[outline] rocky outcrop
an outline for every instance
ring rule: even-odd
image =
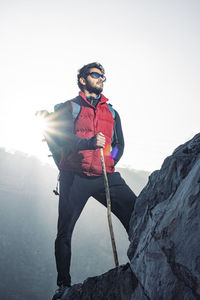
[[[138,284],[137,280],[130,268],[130,264],[127,264],[111,270],[104,274],[100,276],[89,278],[85,280],[83,284],[79,284],[72,286],[62,298],[62,300],[67,299],[86,299],[90,300],[95,299],[111,299],[109,300],[121,299],[125,300],[127,299],[131,299],[131,296],[135,289]]]
[[[200,299],[200,133],[193,138],[193,139],[177,148],[171,156],[166,158],[160,170],[152,173],[146,186],[138,196],[133,214],[131,219],[129,236],[130,240],[130,246],[128,250],[128,256],[130,260],[130,264],[116,268],[100,276],[88,279],[82,284],[73,286],[62,300],[72,299],[97,300],[125,299],[138,300],[149,299],[154,300],[183,299],[187,300]]]

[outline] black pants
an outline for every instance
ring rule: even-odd
[[[57,281],[58,287],[62,284],[69,285],[71,284],[70,270],[71,252],[71,240],[72,234],[75,224],[79,217],[89,197],[93,197],[105,206],[107,207],[103,177],[90,177],[67,171],[61,171],[60,178],[60,190],[59,207],[58,230],[55,242],[55,253],[57,270],[58,274]],[[134,206],[136,197],[132,190],[127,185],[118,172],[108,174],[109,187],[110,191],[111,205],[112,212],[116,215],[124,226],[128,233],[130,219]]]

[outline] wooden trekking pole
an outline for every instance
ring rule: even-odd
[[[109,227],[111,239],[112,246],[114,258],[115,266],[118,267],[119,265],[118,258],[115,241],[113,229],[111,215],[111,205],[110,196],[108,180],[106,172],[105,162],[104,159],[103,148],[100,148],[100,152],[102,168],[104,180],[104,184],[106,193],[107,209],[107,214]]]

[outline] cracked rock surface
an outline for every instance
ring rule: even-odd
[[[143,288],[148,298],[153,300],[162,299],[200,299],[200,133],[190,141],[185,144],[178,147],[170,157],[166,158],[162,166],[161,170],[153,172],[150,177],[147,186],[143,189],[138,198],[130,223],[131,227],[130,236],[131,243],[128,252],[131,267],[138,281]]]
[[[83,284],[74,285],[61,300],[76,299],[91,300],[95,299],[104,300],[121,300],[141,300],[145,299],[156,300],[191,300],[196,299],[200,300],[200,134],[197,134],[193,139],[178,147],[171,156],[166,158],[160,170],[152,173],[146,186],[138,196],[133,214],[130,223],[130,233],[129,231],[130,245],[128,251],[128,256],[130,260],[130,264],[116,268],[100,276],[87,279]]]
[[[137,280],[134,275],[130,268],[130,264],[128,264],[112,269],[106,273],[99,276],[89,278],[85,280],[83,284],[78,284],[73,286],[67,293],[67,295],[65,295],[60,299],[64,300],[71,299],[82,300],[84,299],[91,300],[95,299],[96,300],[108,299],[113,300],[119,299],[126,300],[131,300],[131,296],[135,289],[138,284]],[[143,294],[143,292],[140,288],[140,293]]]

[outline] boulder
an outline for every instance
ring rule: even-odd
[[[104,274],[94,277],[89,278],[81,284],[73,285],[61,299],[61,300],[70,299],[74,299],[79,300],[84,299],[91,300],[96,299],[94,300],[107,299],[114,300],[119,299],[126,300],[131,299],[131,296],[135,289],[138,284],[137,280],[134,275],[130,268],[130,264],[127,264],[110,270]]]

